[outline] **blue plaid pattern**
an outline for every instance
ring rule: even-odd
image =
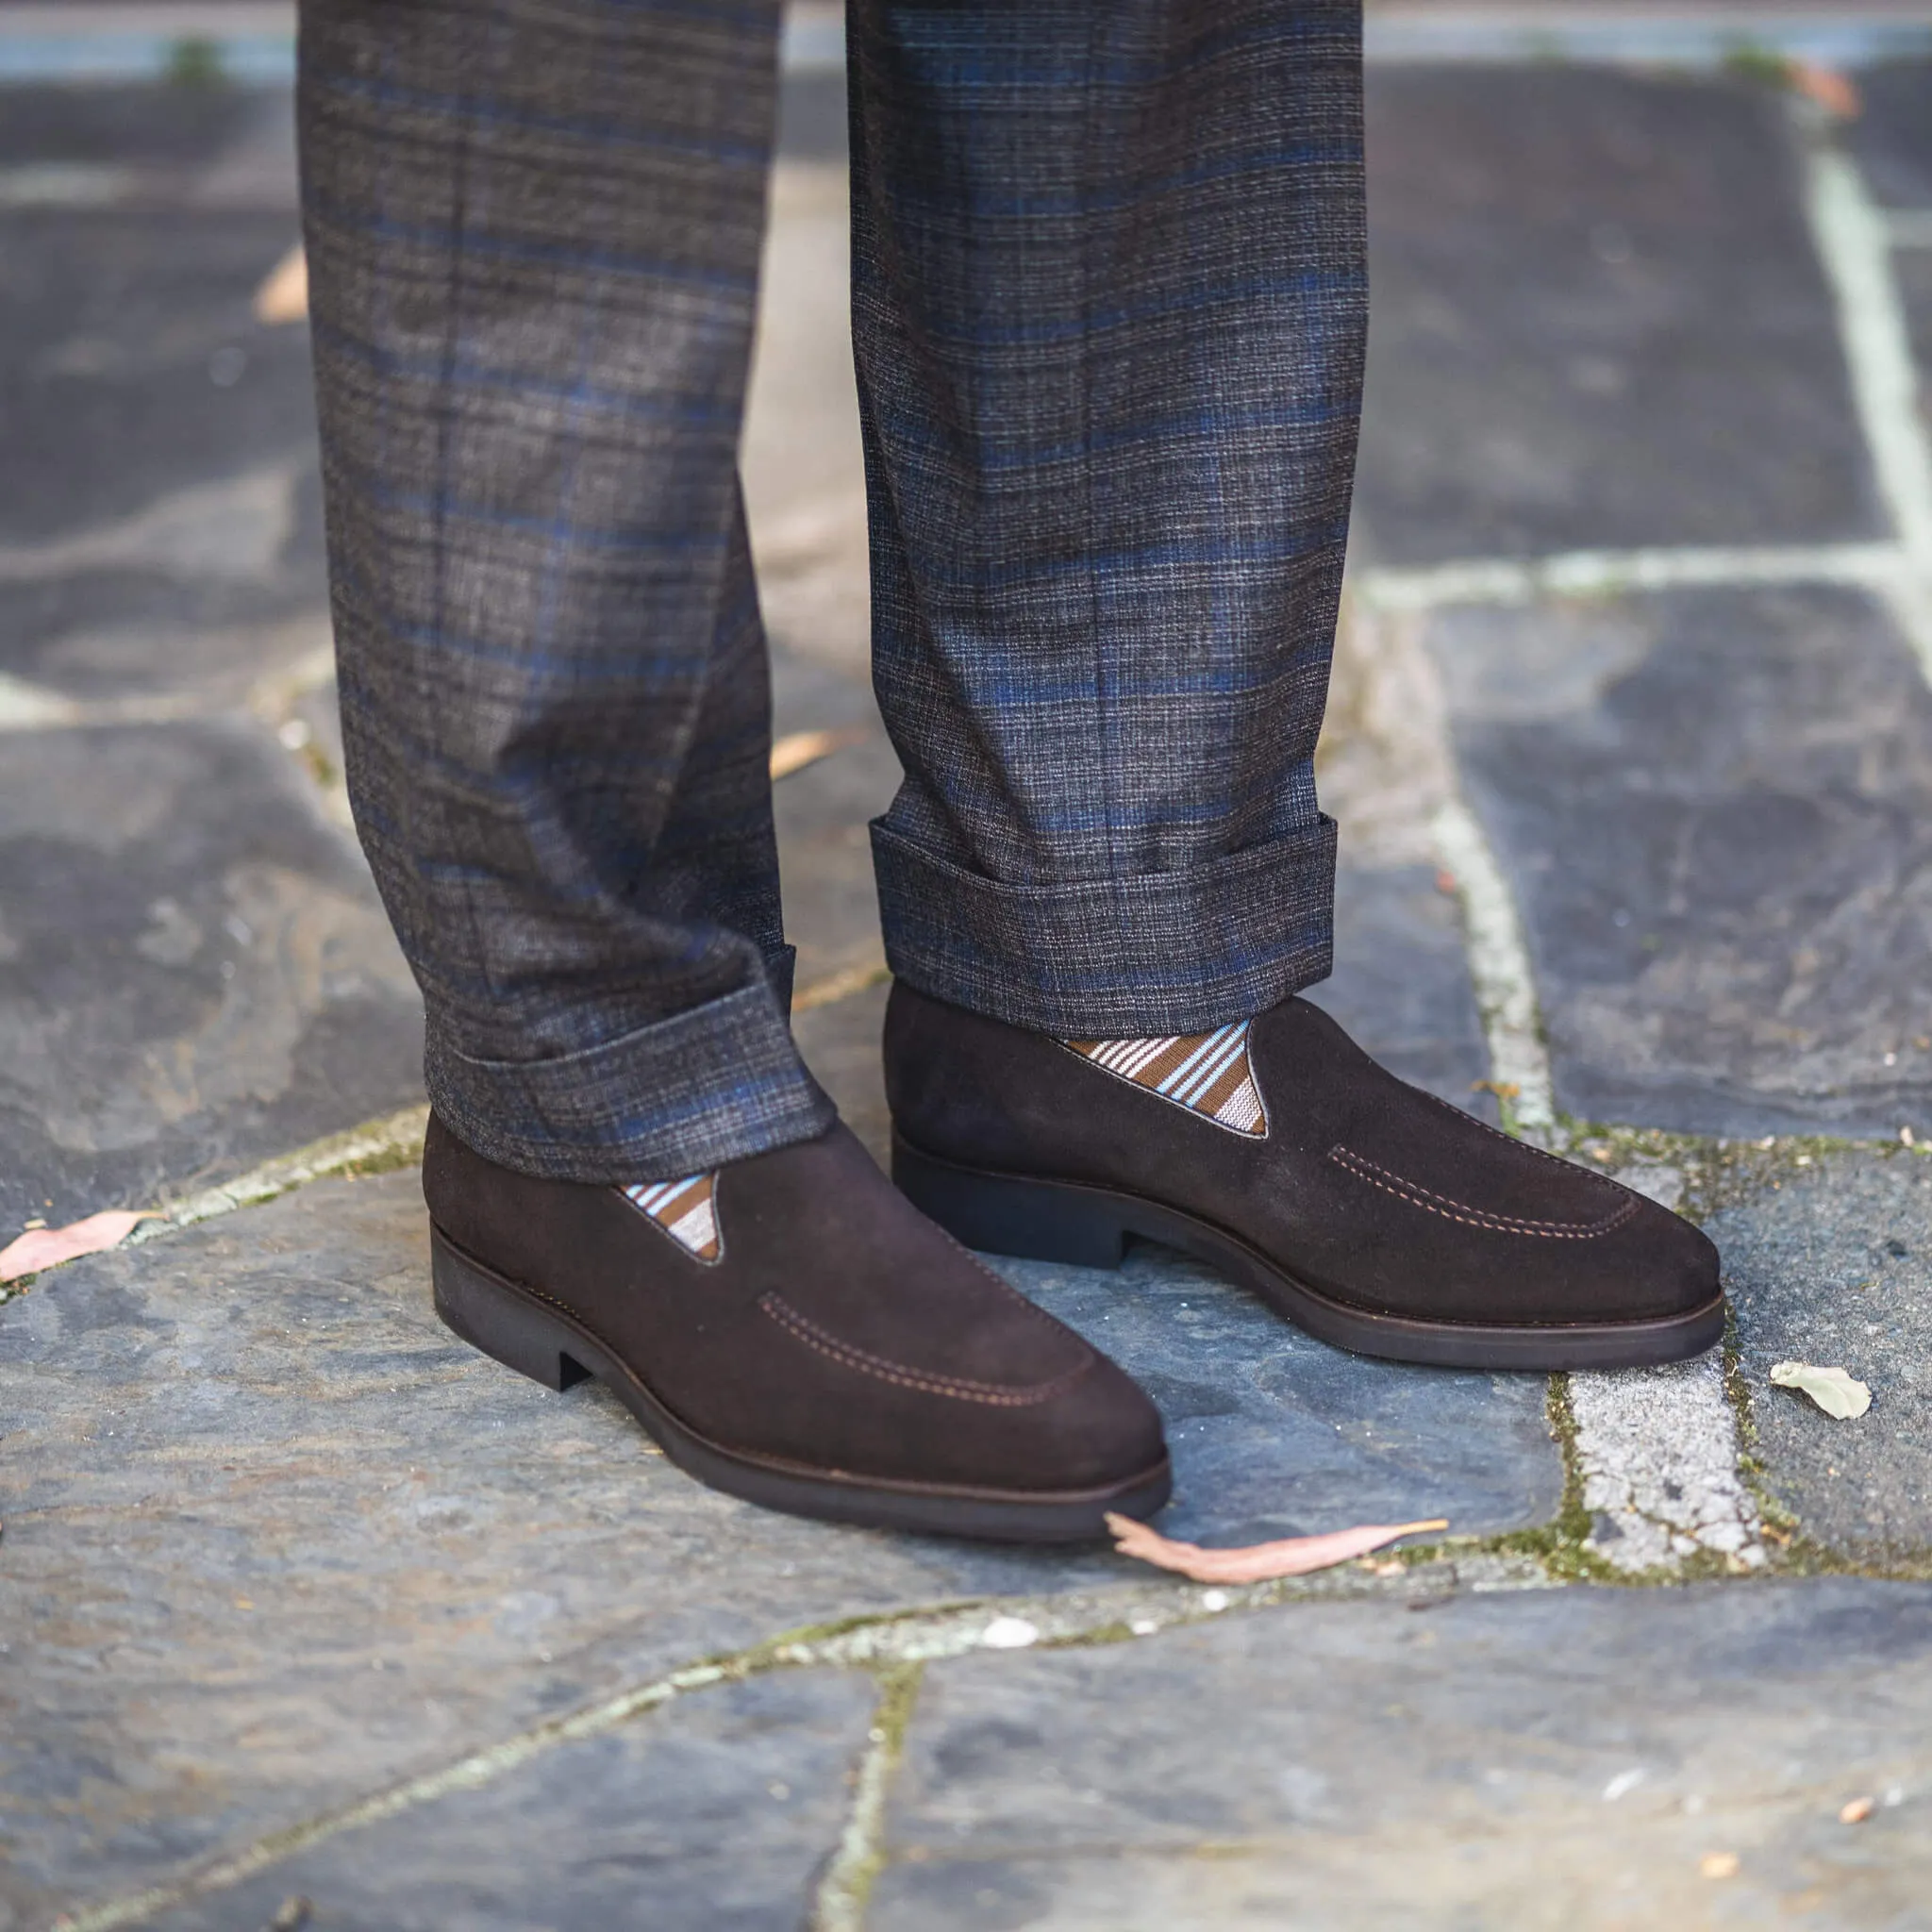
[[[1015,1024],[1074,1038],[1190,1034],[1258,1011],[1329,970],[1334,827],[1318,812],[1312,774],[1345,546],[1365,329],[1359,17],[1356,0],[1117,0],[1108,6],[1062,5],[859,6],[852,43],[855,336],[870,475],[875,685],[908,777],[874,839],[890,963],[922,990]]]
[[[299,95],[317,376],[348,775],[363,844],[428,1007],[431,1100],[477,1151],[525,1172],[590,1182],[684,1175],[823,1131],[832,1111],[791,1046],[769,791],[767,671],[735,471],[774,101],[776,8],[767,0],[304,0]],[[874,836],[889,958],[925,991],[1017,1023],[1080,1038],[1206,1030],[1265,1006],[1326,972],[1333,839],[1311,781],[1346,527],[1364,323],[1358,0],[1034,0],[922,7],[853,0],[854,323],[872,501],[876,686],[908,780]]]

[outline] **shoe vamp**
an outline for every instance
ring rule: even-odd
[[[1627,1208],[1633,1197],[1610,1180],[1508,1137],[1444,1101],[1409,1086],[1374,1062],[1323,1013],[1295,1001],[1257,1029],[1256,1062],[1285,1159],[1305,1165],[1319,1161],[1370,1184],[1405,1191],[1450,1210],[1575,1231],[1594,1229]]]
[[[1604,1178],[1521,1144],[1385,1073],[1313,1008],[1302,1008],[1321,1023],[1258,1027],[1254,1060],[1270,1115],[1266,1138],[1243,1139],[1170,1108],[1145,1112],[1146,1137],[1124,1178],[1135,1190],[1236,1235],[1270,1264],[1334,1299],[1391,1313],[1456,1322],[1526,1323],[1639,1319],[1678,1311],[1712,1293],[1697,1233]]]
[[[792,1326],[918,1374],[962,1379],[1002,1389],[1029,1389],[1077,1371],[1091,1356],[1080,1338],[1021,1296],[914,1208],[853,1142],[841,1146],[827,1136],[829,1145],[795,1151],[779,1186],[767,1185],[737,1201],[730,1170],[720,1180],[720,1213],[734,1293],[752,1302],[773,1298],[799,1319]]]
[[[844,1226],[814,1255],[812,1242],[773,1238],[766,1229],[741,1232],[731,1262],[741,1287],[793,1329],[863,1353],[880,1364],[1005,1389],[1026,1389],[1066,1375],[1087,1360],[1090,1353],[1078,1338],[1013,1291],[906,1205],[903,1211]]]

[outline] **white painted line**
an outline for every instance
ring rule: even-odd
[[[1891,586],[1907,566],[1901,545],[1888,541],[1802,546],[1664,547],[1614,551],[1580,551],[1525,559],[1470,559],[1425,568],[1367,568],[1357,581],[1357,591],[1370,608],[1391,612],[1412,612],[1457,605],[1525,605],[1552,598],[1581,598],[1686,588],[1751,588],[1809,583],[1852,584],[1878,590]]]
[[[1856,408],[1872,452],[1881,494],[1913,568],[1932,575],[1932,445],[1919,409],[1919,379],[1891,258],[1887,221],[1870,198],[1854,162],[1837,150],[1814,143],[1807,158],[1806,204],[1814,240],[1836,299]]]
[[[78,208],[103,206],[128,197],[143,181],[139,170],[111,164],[44,162],[0,168],[0,208],[10,210],[45,208]]]
[[[1492,1079],[1500,1089],[1515,1089],[1507,1101],[1520,1129],[1542,1137],[1555,1124],[1553,1089],[1528,953],[1513,895],[1480,824],[1465,803],[1454,799],[1439,808],[1431,821],[1432,839],[1444,869],[1452,875],[1461,905],[1470,974],[1488,1041]]]
[[[256,582],[272,579],[293,527],[303,467],[291,460],[175,490],[116,520],[40,542],[0,544],[0,583],[38,583],[108,571],[155,571],[187,581]]]
[[[0,732],[32,730],[71,725],[79,720],[82,708],[75,701],[0,671]]]
[[[1617,1569],[1633,1573],[1673,1568],[1700,1551],[1716,1553],[1752,1569],[1766,1562],[1758,1511],[1738,1471],[1737,1424],[1725,1395],[1721,1360],[1714,1353],[1692,1361],[1637,1371],[1572,1373],[1568,1383],[1586,1507],[1598,1522],[1589,1546]]]
[[[1806,206],[1815,243],[1834,293],[1854,400],[1871,454],[1880,492],[1902,547],[1905,569],[1884,588],[1896,621],[1919,658],[1926,679],[1932,682],[1932,441],[1920,408],[1920,383],[1891,254],[1892,227],[1870,197],[1855,163],[1838,150],[1814,142],[1807,154]]]
[[[125,698],[76,700],[0,673],[0,734],[66,728],[107,728],[203,720],[218,716],[204,696],[193,691],[143,694]]]

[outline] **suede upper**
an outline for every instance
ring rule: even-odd
[[[1708,1306],[1719,1292],[1717,1251],[1695,1226],[1614,1181],[1510,1138],[1383,1071],[1322,1010],[1292,997],[1254,1019],[1249,1060],[1266,1109],[1266,1136],[1242,1135],[1110,1074],[1062,1043],[926,997],[899,982],[889,1002],[885,1041],[887,1088],[896,1130],[915,1151],[969,1168],[1097,1186],[1158,1202],[1229,1232],[1320,1295],[1369,1311],[1441,1323],[1535,1324],[1656,1321]]]
[[[721,1169],[714,1192],[721,1252],[701,1261],[615,1188],[538,1179],[502,1168],[472,1152],[432,1118],[423,1166],[430,1214],[447,1240],[494,1272],[570,1313],[625,1363],[687,1427],[737,1454],[899,1482],[1056,1492],[1100,1487],[1156,1468],[1165,1454],[1158,1411],[1131,1380],[1075,1334],[1013,1291],[908,1205],[845,1128]]]

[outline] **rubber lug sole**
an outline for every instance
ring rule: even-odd
[[[1106,1540],[1105,1517],[1109,1511],[1145,1520],[1165,1505],[1171,1493],[1171,1468],[1166,1460],[1122,1484],[1086,1491],[1035,1492],[970,1490],[860,1478],[747,1456],[715,1443],[682,1424],[628,1367],[560,1307],[497,1274],[431,1226],[433,1301],[440,1319],[460,1339],[505,1365],[557,1391],[592,1376],[613,1391],[672,1461],[698,1480],[725,1493],[787,1513],[872,1527],[1000,1541],[1057,1544]]]
[[[1087,1184],[1046,1181],[962,1167],[924,1154],[894,1135],[891,1178],[913,1204],[969,1248],[1007,1256],[1093,1267],[1120,1266],[1129,1236],[1158,1241],[1206,1262],[1259,1296],[1276,1312],[1323,1341],[1357,1354],[1434,1366],[1544,1372],[1666,1364],[1702,1354],[1722,1339],[1725,1314],[1723,1297],[1678,1317],[1644,1322],[1539,1325],[1434,1323],[1351,1307],[1311,1290],[1226,1230],[1160,1204]]]

